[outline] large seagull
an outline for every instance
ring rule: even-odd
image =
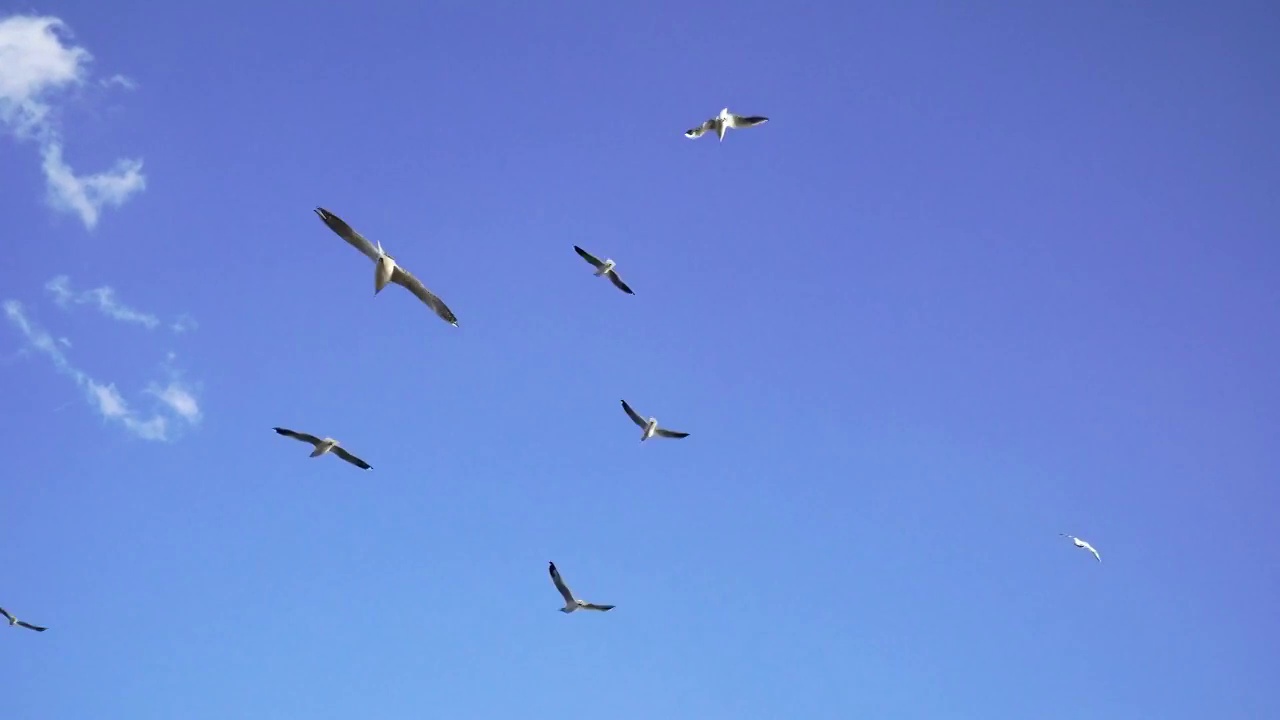
[[[339,442],[329,437],[321,438],[308,434],[293,431],[285,428],[277,427],[272,429],[278,434],[314,445],[314,450],[308,457],[318,457],[331,452],[347,462],[366,470],[372,469],[368,463],[352,454],[342,447]]]
[[[596,269],[595,276],[607,276],[612,283],[619,289],[628,294],[634,294],[627,284],[623,282],[615,270],[616,264],[613,260],[606,258],[603,262],[578,246],[574,245],[574,249],[579,255]]]
[[[603,605],[595,604],[576,598],[562,579],[558,570],[553,562],[549,562],[549,572],[555,586],[565,600],[565,606],[559,610],[564,613],[571,613],[579,609],[599,611],[607,611],[613,609],[616,605]]]
[[[1070,539],[1077,548],[1085,549],[1092,553],[1099,562],[1102,562],[1098,552],[1090,543],[1072,535],[1061,533],[1059,534]]]
[[[16,626],[26,628],[38,632],[43,632],[48,629],[45,627],[35,625],[19,620],[3,608],[0,608],[0,615],[3,615],[10,626]]]
[[[375,262],[375,296],[390,282],[394,283],[406,288],[433,310],[441,318],[454,326],[458,326],[457,318],[441,299],[428,290],[417,278],[396,263],[394,259],[383,250],[380,241],[375,246],[340,218],[322,207],[316,207],[315,212],[328,227],[354,247]]]
[[[655,436],[667,438],[682,438],[687,437],[689,433],[670,430],[659,427],[656,418],[650,417],[646,419],[637,414],[626,401],[622,400],[622,406],[624,410],[634,423],[643,429],[641,442]]]
[[[767,122],[769,118],[762,116],[742,116],[730,113],[726,106],[717,116],[706,121],[699,126],[690,129],[685,132],[685,136],[691,139],[697,139],[709,131],[714,130],[721,142],[728,128],[742,129],[756,126]]]

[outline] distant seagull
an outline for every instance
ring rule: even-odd
[[[48,628],[35,625],[19,620],[16,618],[3,608],[0,608],[0,615],[4,616],[10,626],[17,626],[40,632],[44,632]]]
[[[432,293],[415,277],[403,268],[397,265],[394,259],[383,250],[380,241],[375,246],[340,218],[320,206],[314,210],[328,227],[354,247],[375,262],[375,296],[381,291],[390,281],[406,288],[421,300],[443,319],[456,327],[458,323],[455,315],[442,300]]]
[[[671,438],[682,438],[687,437],[689,433],[673,431],[659,427],[657,421],[654,417],[650,417],[646,420],[633,410],[625,400],[622,400],[622,407],[631,419],[639,426],[644,429],[641,439],[642,442],[656,435],[660,437]]]
[[[730,113],[727,108],[723,108],[717,116],[706,121],[699,126],[685,131],[685,136],[691,139],[697,139],[707,132],[714,129],[720,141],[722,141],[727,129],[742,129],[756,126],[767,122],[769,118],[762,116],[741,116]]]
[[[338,441],[327,437],[322,439],[305,433],[301,433],[280,427],[272,428],[278,434],[312,444],[315,448],[309,457],[318,457],[331,452],[349,463],[366,470],[372,469],[370,465],[341,447]]]
[[[560,611],[567,614],[579,609],[599,611],[607,611],[613,609],[616,605],[601,605],[589,603],[583,600],[575,598],[573,594],[562,579],[554,563],[549,562],[549,573],[557,589],[564,598],[566,604]]]
[[[1087,542],[1077,537],[1063,533],[1059,534],[1070,539],[1071,539],[1076,547],[1085,549],[1091,552],[1100,563],[1101,561],[1100,556],[1096,549]]]
[[[614,269],[617,264],[611,259],[607,259],[602,262],[597,258],[575,244],[574,249],[580,256],[597,269],[594,275],[599,276],[606,275],[612,282],[617,287],[625,293],[634,295],[634,292],[623,282]]]

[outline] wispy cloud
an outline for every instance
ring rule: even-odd
[[[56,122],[53,98],[69,88],[84,84],[92,56],[85,48],[73,45],[58,35],[70,35],[63,20],[50,16],[14,15],[0,20],[0,122],[20,140],[32,140],[40,144],[49,202],[53,208],[75,213],[87,229],[94,229],[105,206],[117,207],[147,186],[140,159],[119,159],[110,170],[78,176],[63,157],[63,141]],[[117,74],[104,83],[133,87],[133,80]]]
[[[63,308],[69,308],[74,305],[91,305],[97,308],[100,313],[112,319],[153,329],[161,324],[160,319],[154,314],[141,311],[127,305],[119,299],[114,289],[106,285],[87,290],[77,291],[72,285],[68,275],[59,275],[47,281],[44,287],[57,305]],[[188,314],[182,313],[166,326],[174,333],[183,333],[191,331],[198,327],[196,320]]]
[[[46,283],[45,289],[52,294],[56,303],[63,307],[73,304],[93,303],[105,316],[124,322],[140,324],[148,328],[155,328],[161,321],[154,315],[139,311],[129,307],[118,300],[114,291],[109,285],[76,293],[71,287],[69,277],[64,274],[53,278]]]
[[[169,364],[174,359],[171,353],[167,359],[166,372],[169,376],[164,385],[154,381],[148,385],[143,396],[155,398],[155,407],[149,414],[137,411],[124,397],[114,383],[104,383],[94,378],[71,362],[62,347],[70,348],[70,343],[63,338],[56,339],[31,319],[23,305],[15,300],[7,300],[2,305],[5,316],[21,335],[29,347],[48,357],[57,371],[71,378],[85,393],[90,406],[105,419],[119,424],[132,434],[144,440],[165,441],[173,438],[173,426],[170,420],[177,419],[190,424],[196,424],[201,418],[199,404],[192,387],[183,382]]]
[[[170,326],[171,330],[176,333],[183,333],[198,328],[198,323],[190,315],[184,314],[178,317]]]
[[[122,87],[127,90],[131,90],[136,89],[137,85],[134,80],[121,74],[116,74],[108,78],[101,80],[100,83],[105,87],[109,87],[117,85]]]

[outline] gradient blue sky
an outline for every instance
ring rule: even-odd
[[[51,36],[11,23],[0,62],[0,188],[6,258],[0,265],[0,444],[4,453],[0,604],[51,631],[0,630],[0,718],[17,720],[291,718],[972,718],[980,720],[1278,718],[1280,431],[1280,142],[1280,13],[1274,3],[876,3],[464,3],[80,2],[0,5],[0,11],[61,19]],[[399,287],[373,297],[372,266],[313,216],[322,204],[386,247],[451,305],[462,327],[450,328]],[[270,432],[274,424],[337,437],[375,466],[368,474]],[[767,126],[691,142],[680,134],[723,108],[771,117]],[[562,616],[546,562],[553,559],[580,595],[619,606],[608,614]],[[619,398],[692,437],[640,445]],[[593,277],[571,245],[617,259],[634,298]],[[1056,533],[1092,540],[1102,565]]]

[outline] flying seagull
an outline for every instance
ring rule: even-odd
[[[559,610],[567,614],[579,609],[601,611],[607,611],[613,609],[616,605],[600,605],[591,603],[575,598],[572,592],[563,581],[554,563],[549,562],[549,572],[556,587],[565,600],[565,606]]]
[[[340,218],[322,207],[318,207],[314,210],[326,225],[355,248],[375,262],[375,297],[390,281],[406,288],[432,309],[437,315],[454,326],[458,326],[457,318],[441,299],[432,293],[414,276],[396,263],[394,259],[383,250],[380,241],[375,246]]]
[[[622,407],[629,417],[639,426],[644,429],[641,439],[641,443],[654,436],[669,438],[682,438],[687,437],[689,433],[674,431],[658,427],[657,421],[654,417],[650,417],[646,420],[633,410],[625,400],[622,400]]]
[[[24,621],[19,620],[3,608],[0,608],[0,615],[4,616],[10,626],[18,626],[39,632],[43,632],[47,630],[47,628],[41,626],[33,625]]]
[[[726,107],[716,116],[706,121],[699,126],[690,129],[685,132],[685,136],[691,139],[697,139],[707,132],[714,129],[720,141],[722,141],[727,129],[740,129],[752,127],[768,122],[768,118],[763,116],[742,116],[730,113]]]
[[[340,442],[328,437],[321,439],[309,434],[296,432],[285,428],[277,427],[272,429],[278,434],[312,444],[315,448],[309,457],[318,457],[331,452],[347,462],[366,470],[372,469],[370,465],[341,447]]]
[[[1101,562],[1100,556],[1097,550],[1089,543],[1077,537],[1064,533],[1060,533],[1061,536],[1067,537],[1072,540],[1075,546],[1079,548],[1085,549],[1092,553],[1099,562]]]
[[[597,258],[576,245],[573,247],[577,253],[597,270],[594,274],[596,277],[604,275],[608,277],[614,285],[625,293],[634,295],[634,293],[621,279],[615,270],[616,263],[611,259],[607,259],[602,262]]]

